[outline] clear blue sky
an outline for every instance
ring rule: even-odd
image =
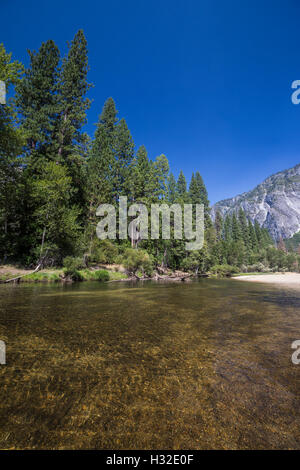
[[[53,38],[64,55],[67,40],[71,40],[79,28],[84,29],[88,41],[90,69],[89,80],[95,84],[89,95],[93,102],[88,115],[87,131],[92,134],[105,99],[111,95],[115,100],[121,117],[125,117],[137,146],[145,143],[151,159],[164,152],[176,177],[182,168],[188,180],[193,171],[199,170],[205,181],[212,202],[249,190],[270,174],[300,163],[300,107],[291,103],[291,82],[300,78],[299,26],[300,0],[116,0],[112,1],[44,0],[0,0],[0,15],[1,21],[0,40],[14,57],[28,64],[27,49],[38,49],[42,41]]]

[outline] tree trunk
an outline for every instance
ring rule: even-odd
[[[42,237],[41,248],[40,253],[40,257],[41,257],[43,252],[45,239],[46,233],[46,226],[44,226]],[[46,219],[47,221],[48,219],[48,214],[47,212]]]
[[[60,141],[61,139],[60,146],[58,152],[59,155],[63,154],[62,153],[62,148],[64,141],[64,132],[62,129],[61,133],[61,137]],[[67,119],[67,113],[65,113],[64,116],[63,121],[64,119],[64,123],[66,123]],[[64,130],[64,125],[63,128]]]

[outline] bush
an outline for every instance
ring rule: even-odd
[[[65,269],[66,270],[70,272],[74,272],[80,269],[84,268],[84,264],[82,258],[76,258],[69,256],[67,256],[63,261],[63,265]]]
[[[269,269],[262,263],[261,262],[248,266],[247,271],[250,272],[269,272]]]
[[[24,283],[28,282],[58,282],[60,279],[58,275],[59,274],[54,273],[50,274],[51,273],[45,273],[35,272],[37,273],[32,273],[28,275],[21,278],[20,282]]]
[[[135,275],[139,271],[146,274],[146,275],[151,276],[153,268],[152,260],[149,255],[145,250],[129,248],[127,248],[124,253],[123,258],[123,263],[128,273]]]
[[[94,279],[101,282],[105,282],[109,281],[110,277],[108,271],[104,270],[98,270],[93,273],[93,275]]]
[[[93,261],[97,263],[110,264],[115,263],[118,256],[118,247],[108,239],[106,239],[101,241],[95,246],[93,248],[91,259]]]
[[[215,274],[221,277],[230,277],[234,274],[236,274],[240,272],[240,270],[238,267],[225,264],[221,265],[216,265],[211,268],[211,273]]]
[[[83,281],[83,277],[79,271],[77,270],[70,270],[66,268],[63,271],[65,276],[75,281],[80,282],[78,281]]]
[[[243,273],[247,273],[248,271],[248,267],[246,265],[242,264],[240,268],[240,271]]]

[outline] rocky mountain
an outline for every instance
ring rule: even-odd
[[[270,233],[275,240],[282,238],[290,238],[296,233],[300,231],[300,163],[293,168],[280,172],[269,177],[262,183],[258,185],[255,189],[232,198],[221,201],[215,204],[212,209],[212,217],[218,209],[223,215],[235,213],[241,208],[245,211],[246,215],[254,222],[256,219],[260,225],[268,229]]]

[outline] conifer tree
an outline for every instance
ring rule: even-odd
[[[232,220],[230,216],[228,214],[225,218],[224,227],[224,239],[226,242],[230,242],[232,239]]]
[[[114,153],[113,166],[113,194],[114,200],[117,204],[120,196],[129,195],[130,191],[131,168],[134,155],[134,143],[130,132],[127,126],[125,119],[121,119],[116,126],[114,130],[114,142],[113,149]]]
[[[205,208],[206,214],[209,215],[209,203],[207,190],[199,171],[197,171],[195,175],[195,178],[199,193],[199,202],[203,204]]]
[[[187,202],[187,186],[185,177],[182,171],[183,170],[181,170],[178,178],[176,188],[177,198],[183,202]]]
[[[189,192],[188,194],[189,198],[189,202],[194,205],[200,203],[201,196],[200,195],[200,189],[198,184],[194,175],[194,173],[192,173],[192,175],[189,187]]]
[[[100,204],[109,203],[113,203],[113,193],[114,175],[113,171],[114,165],[114,156],[115,128],[117,121],[117,112],[113,98],[109,98],[105,103],[97,125],[88,160],[87,169],[87,181],[85,193],[86,202],[88,207],[88,223],[86,229],[86,233],[89,245],[89,251],[91,250],[91,246],[93,239],[96,235],[96,226],[97,222],[96,213],[97,208]]]
[[[115,130],[117,119],[117,112],[113,98],[109,98],[105,103],[97,125],[88,163],[89,184],[91,191],[97,199],[97,203],[113,203],[113,194],[114,174],[113,176],[114,160]]]
[[[176,181],[174,176],[172,172],[170,172],[168,180],[168,201],[171,205],[172,204],[175,202],[176,198]]]
[[[15,126],[16,116],[16,112],[15,108],[10,100],[6,99],[4,104],[0,104],[0,260],[6,261],[7,257],[11,256],[17,252],[17,248],[20,237],[21,227],[23,191],[23,178],[20,168],[20,159],[17,155],[21,154],[23,142],[23,136],[19,129]],[[23,67],[20,62],[11,60],[11,54],[7,53],[3,45],[4,44],[0,44],[0,79],[5,83],[7,92],[10,91],[11,87],[20,83],[23,71]]]
[[[70,167],[73,162],[75,149],[85,141],[86,137],[81,131],[82,127],[86,122],[86,112],[90,105],[90,101],[85,97],[91,85],[87,81],[88,66],[87,45],[86,39],[82,30],[79,30],[76,34],[69,47],[68,55],[63,60],[58,86],[58,94],[57,98],[59,105],[59,114],[56,129],[57,149],[60,160]]]
[[[257,220],[255,220],[254,223],[254,228],[256,235],[257,240],[258,242],[258,246],[260,246],[262,241],[262,231],[260,226]]]
[[[215,221],[216,238],[219,242],[221,240],[223,231],[223,219],[220,211],[219,210],[216,212]]]
[[[242,208],[240,208],[239,211],[238,217],[238,221],[240,225],[240,228],[243,241],[244,241],[245,247],[248,247],[249,245],[249,233],[247,220],[246,215]]]
[[[144,145],[141,145],[137,151],[135,159],[132,166],[131,184],[132,190],[131,194],[131,198],[134,202],[138,202],[147,203],[150,196],[151,173],[151,165],[147,155],[147,151]]]
[[[169,164],[168,160],[166,156],[162,154],[156,158],[152,166],[153,170],[155,189],[155,197],[157,201],[165,200],[167,198],[168,190],[168,184]]]
[[[38,171],[47,160],[54,159],[52,139],[58,112],[58,103],[56,94],[58,77],[59,51],[52,39],[42,44],[38,52],[33,51],[29,51],[30,59],[30,66],[25,71],[25,75],[23,79],[16,87],[16,102],[18,110],[21,115],[21,128],[25,135],[27,144],[26,149],[28,156],[28,164],[34,170]]]
[[[248,224],[249,236],[251,249],[254,251],[257,251],[258,246],[258,242],[255,230],[253,225],[250,219],[249,218]]]
[[[240,241],[242,238],[242,234],[240,225],[235,213],[233,213],[232,218],[232,237],[235,242]]]

